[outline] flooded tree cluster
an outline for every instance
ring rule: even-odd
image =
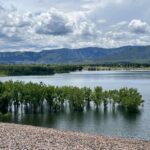
[[[63,87],[44,85],[46,84],[40,83],[31,83],[33,82],[26,83],[19,81],[14,82],[12,81],[8,81],[4,83],[0,82],[0,110],[1,114],[4,114],[12,111],[12,109],[17,112],[19,107],[27,110],[29,109],[36,113],[43,110],[45,105],[47,106],[49,110],[54,112],[56,111],[60,111],[64,109],[65,109],[64,105],[68,105],[70,110],[73,111],[84,111],[85,106],[86,107],[90,107],[92,102],[92,105],[93,103],[95,109],[100,109],[102,108],[107,109],[108,105],[115,109],[118,106],[128,112],[137,112],[137,111],[144,101],[143,100],[141,95],[138,91],[137,89],[131,88],[122,88],[118,90],[105,90],[101,87],[95,87],[93,90],[87,87],[79,88],[80,87],[68,86],[61,86]]]

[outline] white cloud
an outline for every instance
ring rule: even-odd
[[[41,14],[36,17],[37,26],[36,27],[36,31],[38,34],[55,35],[65,35],[70,33],[73,32],[73,22],[71,22],[65,13],[59,11],[55,9],[51,9],[50,11],[41,13]]]
[[[150,37],[149,33],[150,30],[148,18],[145,18],[144,11],[141,13],[138,12],[141,6],[131,0],[124,1],[122,0],[79,0],[78,3],[74,0],[70,1],[70,0],[63,1],[55,0],[44,0],[36,3],[28,0],[24,1],[14,0],[15,1],[8,0],[9,4],[13,3],[16,7],[3,7],[7,5],[0,6],[0,51],[5,50],[34,50],[36,51],[45,49],[60,48],[66,47],[69,48],[74,48],[94,46],[103,47],[115,47],[127,45],[137,45],[150,44]],[[137,7],[138,11],[132,7],[133,2]],[[141,0],[140,3],[144,7],[145,3]],[[32,10],[34,3],[35,5],[34,10]],[[42,4],[41,9],[39,4]],[[129,10],[130,15],[127,14]],[[61,5],[55,5],[59,3]],[[22,8],[23,4],[25,8]],[[140,36],[137,34],[141,33]],[[148,0],[143,0],[146,2]]]
[[[85,39],[91,37],[95,37],[97,33],[96,31],[96,27],[94,23],[93,25],[93,23],[84,21],[85,22],[81,22],[78,26],[80,27],[76,30],[76,34],[80,36],[83,36],[81,37]]]
[[[82,3],[82,8],[92,11],[97,8],[102,9],[100,8],[105,8],[110,5],[114,4],[117,5],[122,4],[123,0],[89,0],[87,1],[85,0],[83,4]]]
[[[149,31],[149,25],[147,23],[137,19],[135,19],[131,21],[128,26],[131,31],[138,34],[139,33],[148,33]]]

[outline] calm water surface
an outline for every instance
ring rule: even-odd
[[[95,72],[89,71],[83,71],[81,72],[76,72],[61,74],[56,74],[52,76],[30,76],[8,77],[0,77],[0,81],[5,81],[12,80],[14,81],[19,80],[27,82],[31,81],[34,82],[42,82],[46,84],[53,85],[61,86],[66,85],[70,85],[82,87],[85,86],[93,88],[96,86],[101,86],[105,89],[117,89],[123,87],[130,87],[137,88],[141,93],[145,101],[144,106],[139,114],[127,114],[118,110],[114,111],[109,109],[105,112],[102,108],[98,111],[91,108],[85,112],[81,113],[74,112],[74,113],[67,111],[51,114],[47,113],[35,115],[33,114],[20,114],[17,116],[12,116],[11,120],[8,120],[11,122],[41,126],[69,130],[80,131],[88,133],[94,133],[103,135],[114,136],[127,137],[134,138],[138,138],[150,140],[150,71],[140,71],[142,72],[134,71],[93,71]]]

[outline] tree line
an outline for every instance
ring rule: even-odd
[[[66,73],[74,71],[81,71],[82,69],[95,70],[108,70],[123,69],[132,69],[137,68],[141,69],[143,68],[148,69],[150,68],[150,64],[145,64],[129,63],[125,63],[121,62],[123,63],[116,63],[98,64],[89,64],[71,65],[58,65],[40,64],[19,64],[21,65],[15,64],[0,64],[0,76],[6,76],[4,75],[11,76],[29,75],[51,75],[57,73]]]
[[[107,63],[95,64],[87,64],[82,66],[98,67],[96,66],[105,67],[120,67],[123,68],[121,67],[128,68],[143,68],[150,67],[150,63],[139,63],[125,62],[118,62],[114,63],[112,62],[113,63],[109,62],[111,63]]]
[[[42,83],[31,83],[33,82],[26,83],[19,81],[14,82],[12,81],[8,81],[4,83],[0,82],[0,112],[3,113],[11,112],[13,107],[15,111],[17,111],[19,107],[32,110],[34,112],[43,111],[45,102],[47,106],[50,111],[60,111],[64,109],[64,104],[68,104],[71,111],[84,111],[85,106],[91,106],[91,102],[93,105],[94,103],[95,109],[100,109],[101,105],[102,106],[106,109],[110,104],[114,109],[118,106],[122,107],[122,108],[128,112],[136,112],[143,102],[141,94],[136,90],[138,89],[130,88],[122,88],[118,90],[105,90],[101,87],[95,87],[93,90],[87,87],[79,88],[80,87],[68,86],[64,86],[60,87],[56,86],[52,86],[46,85]]]
[[[5,64],[1,64],[0,67],[0,75],[6,75],[10,76],[15,75],[13,76],[19,75],[17,76],[22,75],[51,75],[57,73],[67,73],[73,71],[82,70],[82,66],[78,65],[39,65],[41,64],[37,65],[26,64],[22,65],[8,64],[7,65]]]

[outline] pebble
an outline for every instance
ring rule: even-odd
[[[150,141],[128,139],[124,138],[116,138],[101,136],[87,134],[75,132],[66,131],[62,131],[54,129],[38,127],[23,125],[12,124],[4,123],[0,123],[0,150],[150,150]]]

